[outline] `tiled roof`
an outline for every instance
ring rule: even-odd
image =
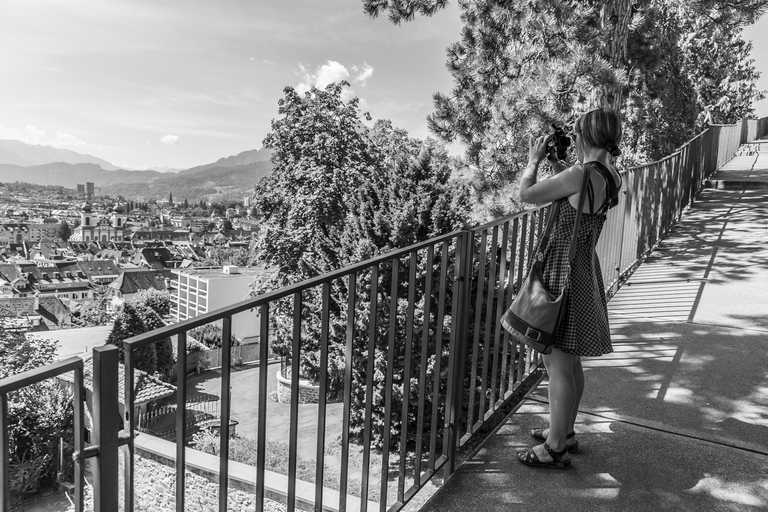
[[[69,323],[70,315],[69,309],[65,306],[61,300],[55,297],[39,297],[39,310],[35,312],[34,305],[36,299],[32,297],[22,298],[18,298],[5,298],[0,301],[0,316],[18,317],[25,316],[40,315],[48,328],[56,328]]]
[[[166,289],[165,281],[166,275],[161,272],[150,270],[133,270],[125,269],[118,279],[108,285],[111,288],[120,291],[123,295],[128,294],[135,293],[141,290],[153,289],[162,290]]]
[[[136,395],[135,401],[135,405],[139,405],[151,402],[167,396],[173,395],[177,388],[171,384],[162,381],[141,370],[134,369],[134,387]],[[93,359],[89,358],[84,363],[83,379],[85,388],[92,392],[93,390]],[[118,378],[119,400],[120,404],[125,404],[125,369],[123,364],[118,364]],[[61,380],[74,384],[74,376],[73,372],[68,372],[58,376]]]

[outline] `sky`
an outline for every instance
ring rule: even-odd
[[[461,24],[456,0],[434,16],[395,26],[385,18],[371,19],[364,14],[361,0],[0,0],[0,139],[16,139],[32,144],[47,144],[97,156],[127,169],[188,168],[261,147],[287,85],[302,90],[342,79],[351,83],[351,94],[361,97],[361,107],[376,119],[387,119],[419,139],[429,135],[425,118],[432,112],[434,92],[449,93],[453,83],[445,66],[447,46],[459,39]],[[755,42],[753,56],[762,75],[759,86],[768,91],[768,14],[744,33]],[[758,115],[768,115],[768,98],[758,105]]]

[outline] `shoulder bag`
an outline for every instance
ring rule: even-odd
[[[541,353],[549,355],[552,351],[554,340],[565,306],[565,299],[568,283],[568,275],[557,297],[544,287],[542,279],[542,263],[539,255],[543,255],[549,241],[551,231],[558,215],[562,200],[558,200],[552,206],[547,224],[538,249],[532,257],[533,261],[529,266],[529,272],[514,300],[501,319],[501,324],[515,339]],[[568,257],[568,273],[570,274],[572,264],[576,251],[578,231],[590,172],[585,163],[579,198],[579,202]]]

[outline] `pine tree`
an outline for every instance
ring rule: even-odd
[[[168,201],[170,206],[173,206],[173,199],[172,192],[169,192],[169,197]]]
[[[751,102],[761,96],[755,88],[756,72],[748,57],[749,47],[738,35],[742,27],[755,21],[766,9],[767,0],[698,0],[690,3],[677,0],[602,0],[535,0],[524,2],[489,0],[470,0],[460,3],[464,25],[459,41],[449,47],[447,65],[456,85],[450,93],[435,94],[435,111],[428,120],[431,131],[446,141],[460,141],[466,146],[466,161],[474,170],[473,186],[488,215],[500,215],[518,207],[508,200],[516,195],[516,182],[527,159],[528,136],[548,133],[552,122],[567,124],[588,109],[604,105],[619,111],[627,126],[625,153],[628,163],[642,163],[680,145],[707,122],[732,121],[751,112]],[[363,0],[364,9],[373,18],[387,11],[393,24],[411,20],[418,15],[430,16],[447,4],[442,0]]]

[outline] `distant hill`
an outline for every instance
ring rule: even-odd
[[[58,162],[27,166],[10,163],[0,163],[0,183],[20,181],[44,185],[57,185],[73,188],[79,183],[93,182],[98,193],[115,197],[119,195],[137,201],[160,200],[167,199],[170,192],[176,200],[188,199],[191,203],[206,199],[214,201],[226,199],[239,199],[249,195],[260,178],[271,173],[272,169],[269,150],[263,148],[220,159],[216,162],[173,173],[163,173],[156,171],[107,170],[94,163],[73,163]],[[0,147],[0,158],[4,154]]]
[[[119,168],[103,159],[90,155],[78,153],[74,151],[45,145],[32,145],[16,140],[0,140],[0,164],[11,164],[25,166],[33,166],[58,162],[73,164],[86,163],[95,164],[106,170],[112,171]]]
[[[251,194],[254,186],[260,178],[273,172],[270,160],[253,163],[228,167],[208,167],[205,172],[199,171],[192,173],[185,171],[174,174],[163,174],[160,178],[149,181],[117,184],[105,186],[101,188],[102,193],[107,194],[113,197],[119,195],[141,201],[152,199],[167,199],[170,192],[176,202],[187,199],[192,203],[204,198],[214,201],[228,199],[240,199]]]
[[[59,162],[23,167],[18,165],[6,164],[0,164],[0,182],[7,182],[22,181],[44,185],[59,185],[75,189],[76,184],[81,184],[87,182],[93,182],[98,187],[118,183],[128,183],[147,182],[164,175],[156,171],[129,171],[125,170],[107,171],[98,165],[91,163],[82,163],[74,164]]]
[[[271,152],[268,148],[264,148],[257,150],[248,150],[232,156],[222,158],[213,163],[197,166],[180,172],[179,174],[192,174],[202,172],[214,168],[236,167],[251,164],[270,161]]]

